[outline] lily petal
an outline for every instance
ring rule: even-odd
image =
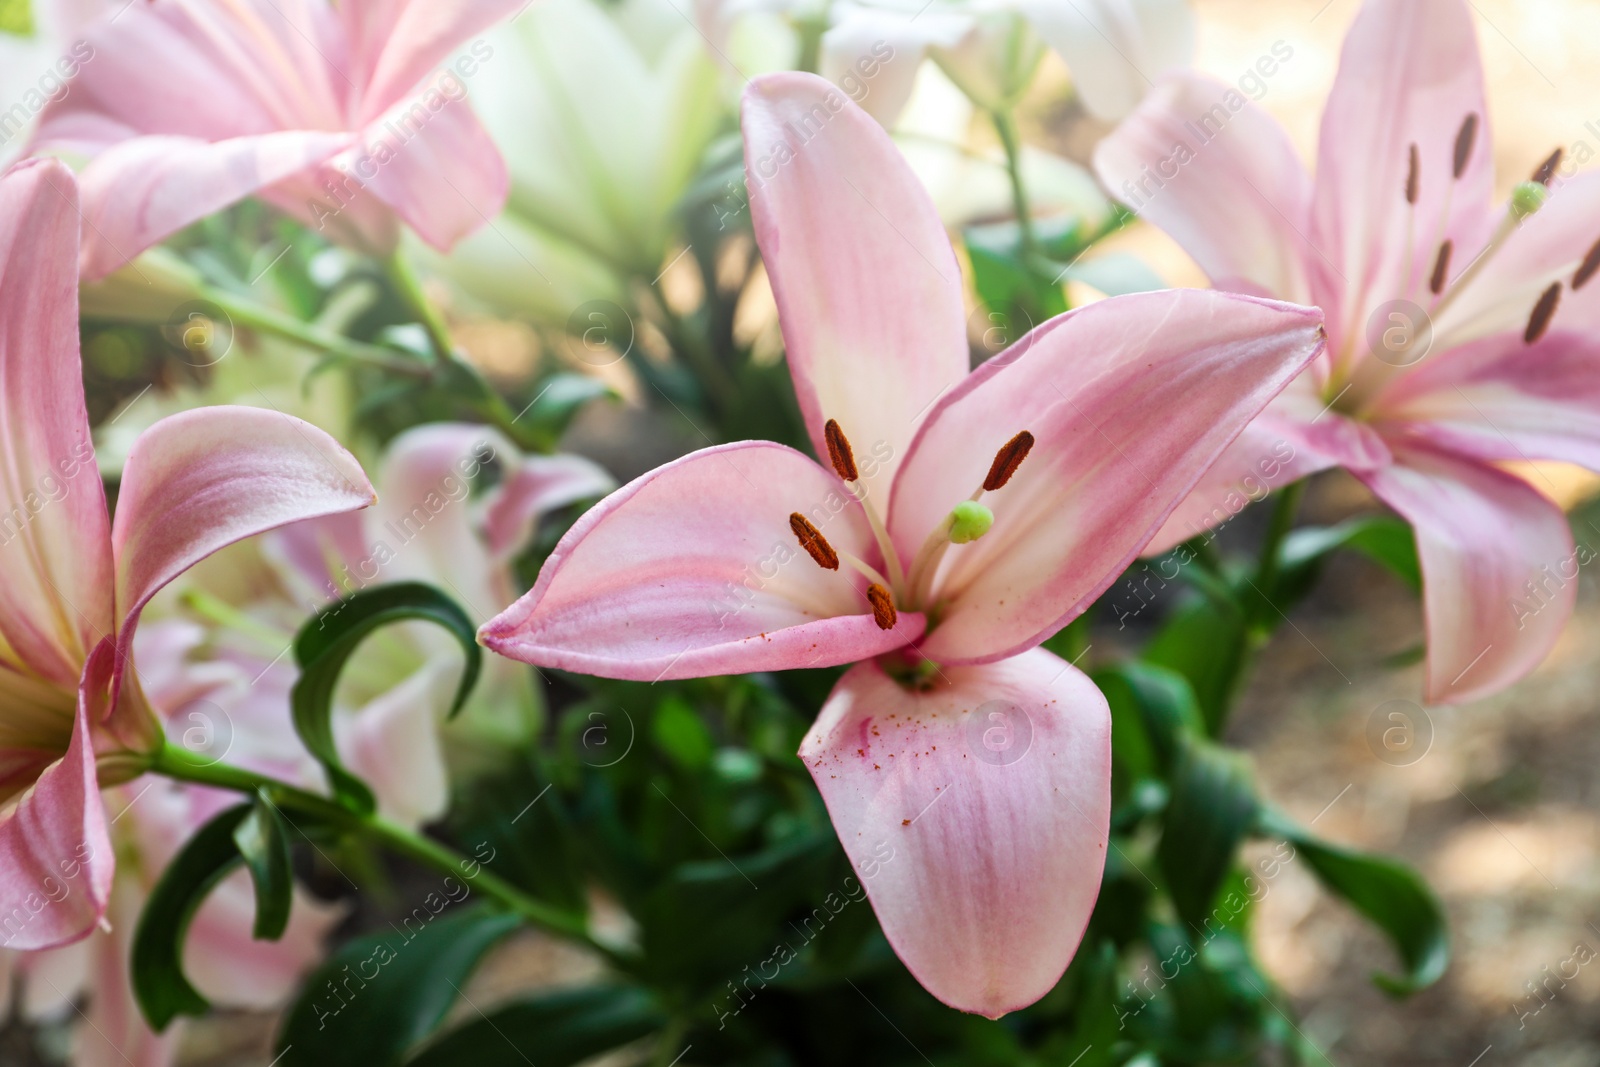
[[[135,137],[108,149],[90,164],[82,176],[85,230],[82,268],[85,281],[100,279],[184,227],[329,158],[350,144],[350,135],[311,131],[290,131],[216,141],[170,136]]]
[[[1194,259],[1218,288],[1305,303],[1312,301],[1304,263],[1316,254],[1302,235],[1309,231],[1311,180],[1282,127],[1264,111],[1248,101],[1235,113],[1223,101],[1238,96],[1236,88],[1206,76],[1191,73],[1161,83],[1126,121],[1098,144],[1094,156],[1095,170],[1109,191],[1143,218],[1170,234]]]
[[[830,9],[833,24],[822,36],[819,73],[844,89],[862,108],[883,126],[892,130],[912,95],[918,71],[930,45],[955,47],[974,26],[971,15],[936,9],[919,11],[912,6],[901,9],[841,2]]]
[[[90,723],[102,718],[113,660],[109,641],[98,646],[85,667],[70,745],[64,757],[43,772],[32,788],[0,822],[0,946],[22,950],[48,948],[74,942],[91,932],[106,911],[116,867],[97,777]]]
[[[461,673],[459,653],[448,653],[425,661],[419,669],[351,714],[341,714],[334,720],[338,750],[351,771],[372,787],[383,817],[412,828],[441,817],[449,804],[448,775],[438,729],[442,710],[448,707]]]
[[[121,616],[117,632],[119,677],[129,657],[139,613],[152,595],[194,564],[231,543],[292,522],[357,510],[373,503],[376,497],[358,462],[324,431],[291,416],[258,408],[218,406],[176,414],[153,425],[134,443],[125,467],[112,534],[116,566],[116,604]]]
[[[362,142],[366,162],[357,163],[356,174],[364,176],[368,168],[376,171],[366,184],[371,193],[388,205],[432,247],[444,253],[500,213],[506,202],[510,182],[505,162],[464,97],[455,99],[433,92],[391,113],[386,120],[367,129]]]
[[[1142,554],[1149,556],[1160,554],[1191,538],[1224,525],[1249,504],[1314,473],[1339,466],[1354,471],[1377,469],[1393,461],[1383,437],[1368,425],[1327,408],[1315,390],[1310,373],[1299,376],[1232,443],[1170,517]]]
[[[1422,298],[1442,240],[1450,239],[1463,265],[1485,244],[1491,224],[1492,160],[1482,69],[1468,3],[1463,0],[1368,0],[1345,39],[1339,70],[1321,125],[1311,239],[1331,270],[1329,292],[1321,299],[1336,352],[1348,346],[1359,354],[1368,316],[1381,302]],[[1469,120],[1475,127],[1459,178],[1454,176],[1458,137]],[[1417,151],[1417,195],[1414,209],[1406,197],[1412,145]]]
[[[0,432],[5,442],[5,462],[0,465],[0,659],[70,692],[77,684],[89,651],[111,630],[111,562],[108,516],[85,410],[78,342],[78,217],[76,187],[71,173],[57,161],[24,162],[0,178]]]
[[[1077,949],[1100,888],[1110,827],[1110,709],[1088,677],[1048,652],[1038,650],[985,666],[946,668],[928,692],[909,691],[890,679],[876,663],[862,663],[843,676],[800,748],[847,854],[856,868],[890,944],[922,985],[947,1005],[993,1018],[1035,1002],[1055,985]]]
[[[527,6],[529,0],[370,0],[364,3],[341,4],[338,12],[348,28],[357,67],[367,87],[363,99],[363,121],[370,121],[406,96],[472,38]]]
[[[1383,470],[1359,475],[1372,491],[1414,526],[1424,581],[1424,605],[1427,640],[1426,700],[1436,703],[1458,704],[1495,693],[1530,673],[1553,647],[1575,603],[1577,562],[1571,531],[1563,511],[1524,481],[1498,469],[1414,445],[1402,447],[1390,440],[1398,463]]]
[[[485,531],[491,556],[503,560],[528,543],[541,516],[578,502],[607,494],[617,486],[614,479],[596,463],[577,455],[527,456],[509,473],[499,493],[488,509]]]
[[[806,515],[835,549],[865,558],[875,543],[860,507],[833,475],[793,449],[767,442],[745,442],[704,449],[639,477],[585,513],[554,549],[532,590],[479,631],[482,644],[520,662],[615,678],[643,680],[839,665],[898,648],[922,633],[923,616],[904,612],[892,630],[881,630],[867,609],[863,583],[846,568],[825,572],[800,548],[788,522],[792,512]]]
[[[943,391],[965,378],[970,358],[966,341],[960,272],[933,203],[885,131],[839,89],[813,74],[783,73],[755,78],[744,94],[743,123],[753,223],[775,296],[798,400],[819,456],[827,456],[824,422],[834,418],[852,443],[864,482],[872,492],[886,488],[924,414]]]
[[[1162,76],[1192,63],[1195,47],[1196,20],[1187,0],[1075,0],[1067,5],[1047,0],[1018,0],[1017,5],[1041,36],[1067,62],[1075,88],[1089,113],[1104,121],[1115,122],[1127,116]]]
[[[1600,471],[1600,346],[1590,335],[1564,331],[1547,335],[1531,347],[1518,335],[1487,337],[1424,362],[1384,391],[1373,417],[1388,424],[1383,432],[1423,438],[1446,451],[1487,461],[1546,459],[1573,462]]]
[[[944,619],[920,647],[925,655],[942,663],[995,660],[1033,646],[1090,604],[1138,554],[1236,436],[1324,348],[1317,310],[1213,291],[1173,290],[1104,300],[1056,318],[980,368],[936,406],[923,425],[893,488],[889,528],[898,546],[914,548],[984,481],[996,452],[1017,432],[1030,431],[1037,443],[1009,483],[984,499],[996,516],[994,527],[981,540],[949,550],[935,584],[935,601],[944,605]]]

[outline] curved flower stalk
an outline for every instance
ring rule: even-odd
[[[563,326],[577,305],[592,298],[625,302],[629,276],[656,277],[677,227],[676,212],[713,135],[733,118],[719,91],[718,72],[699,34],[667,0],[630,0],[617,4],[580,0],[552,0],[536,6],[489,37],[498,60],[486,66],[475,90],[474,104],[508,162],[511,184],[509,203],[495,228],[467,240],[439,265],[470,297],[487,301],[493,307]]]
[[[274,594],[233,607],[197,588],[190,603],[224,624],[213,636],[216,652],[189,665],[201,677],[229,668],[257,681],[252,690],[286,721],[295,668],[281,652],[306,616],[338,598],[371,586],[409,580],[430,583],[457,600],[474,619],[485,621],[516,599],[512,559],[531,539],[542,514],[609,492],[616,484],[602,469],[579,456],[525,456],[491,428],[468,424],[429,424],[396,437],[377,469],[379,504],[365,512],[303,522],[277,531],[258,541]],[[392,626],[370,637],[352,661],[338,694],[334,725],[339,754],[351,771],[374,788],[382,816],[410,829],[435,819],[446,811],[452,777],[476,774],[527,742],[538,721],[530,674],[518,664],[491,657],[466,707],[450,722],[443,721],[459,680],[461,655],[454,641],[429,624]]]
[[[1102,121],[1116,121],[1131,112],[1157,78],[1191,63],[1194,49],[1194,19],[1186,0],[938,0],[844,0],[820,4],[809,0],[711,0],[701,5],[701,18],[713,40],[726,40],[738,15],[754,11],[782,11],[800,26],[801,35],[820,33],[817,71],[839,85],[885,126],[893,127],[910,99],[923,58],[933,58],[976,104],[990,111],[1008,110],[1025,91],[1047,49],[1053,49],[1066,61],[1085,108]]]
[[[1554,458],[1600,469],[1600,346],[1592,339],[1600,285],[1590,283],[1600,259],[1600,178],[1591,175],[1553,184],[1559,151],[1501,208],[1492,205],[1491,149],[1481,67],[1468,5],[1457,0],[1369,0],[1347,37],[1339,73],[1324,115],[1316,176],[1308,176],[1279,125],[1225,86],[1194,75],[1167,83],[1097,151],[1097,168],[1108,187],[1186,247],[1219,288],[1317,304],[1327,313],[1329,350],[1230,450],[1150,547],[1161,551],[1225,520],[1272,471],[1280,485],[1321,469],[1344,466],[1414,527],[1425,584],[1428,701],[1452,704],[1492,694],[1529,673],[1552,648],[1572,609],[1578,561],[1566,517],[1536,487],[1499,466],[1505,461]]]
[[[373,502],[373,492],[357,462],[321,430],[276,412],[219,407],[175,416],[150,427],[129,453],[112,522],[97,469],[85,410],[77,341],[79,214],[72,173],[55,161],[32,161],[0,176],[0,431],[7,443],[7,461],[0,486],[0,946],[22,949],[52,947],[85,936],[105,915],[115,869],[101,789],[137,776],[161,743],[161,732],[134,665],[132,642],[141,611],[157,590],[226,544],[290,522],[359,509]]]
[[[877,874],[864,882],[889,941],[923,985],[949,1005],[995,1017],[1033,1002],[1052,987],[1073,955],[1097,893],[1108,833],[1110,756],[1108,707],[1085,675],[1037,646],[1108,587],[1228,442],[1322,347],[1316,314],[1284,304],[1190,290],[1107,300],[1056,319],[969,375],[959,268],[933,207],[882,128],[821,77],[784,73],[756,79],[745,95],[743,119],[755,231],[773,284],[799,404],[824,465],[777,443],[749,441],[701,450],[638,478],[586,513],[556,548],[530,592],[479,632],[487,647],[530,664],[626,679],[650,680],[858,663],[840,681],[800,748],[853,864]]]
[[[505,165],[467,103],[471,77],[493,57],[474,49],[440,70],[471,38],[518,10],[524,0],[363,0],[335,5],[328,0],[245,0],[218,6],[208,0],[154,0],[122,6],[87,32],[97,59],[84,67],[72,92],[46,109],[31,148],[95,156],[83,175],[85,279],[98,279],[185,226],[253,194],[343,243],[382,255],[394,250],[402,220],[435,248],[446,249],[498,213],[506,194]]]
[[[30,1021],[73,1021],[73,1067],[171,1067],[182,1040],[182,1021],[158,1035],[147,1027],[129,982],[132,937],[143,906],[160,874],[185,841],[212,817],[238,801],[234,794],[147,776],[105,791],[112,811],[111,840],[121,860],[112,888],[106,916],[112,926],[68,947],[23,953],[0,953],[0,970],[10,966],[21,989],[22,1015]],[[135,643],[150,701],[164,709],[164,727],[176,739],[192,732],[217,748],[209,754],[274,777],[315,783],[315,764],[298,744],[281,706],[259,699],[247,674],[222,670],[200,673],[186,662],[204,635],[197,626],[172,619],[143,626]],[[267,1010],[280,1004],[306,970],[322,957],[322,940],[341,917],[341,909],[321,903],[296,888],[289,926],[279,941],[255,941],[250,935],[255,898],[246,873],[239,871],[222,882],[196,913],[187,939],[186,970],[214,1003],[233,1008]],[[71,1005],[85,999],[83,1022],[77,1023]]]

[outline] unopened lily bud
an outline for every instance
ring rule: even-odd
[[[1548,189],[1540,182],[1531,181],[1521,183],[1515,187],[1511,197],[1511,212],[1519,221],[1537,212],[1543,205],[1548,195]]]
[[[966,544],[981,538],[993,526],[994,516],[990,509],[979,503],[972,501],[963,501],[954,508],[949,517],[949,538],[953,544]]]

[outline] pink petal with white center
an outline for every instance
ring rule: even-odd
[[[1423,577],[1427,647],[1426,700],[1433,703],[1460,704],[1498,692],[1532,671],[1552,649],[1573,608],[1579,562],[1567,520],[1561,509],[1518,477],[1488,466],[1418,446],[1403,447],[1391,440],[1398,461],[1393,466],[1360,476],[1373,492],[1414,526]]]
[[[0,661],[43,678],[66,692],[76,688],[87,653],[111,630],[109,522],[86,415],[78,341],[77,198],[73,175],[57,161],[24,162],[0,178],[0,434],[5,442],[5,462],[0,465]]]
[[[884,509],[886,491],[918,425],[937,397],[966,376],[969,364],[960,269],[931,200],[885,131],[824,78],[796,72],[757,77],[745,91],[743,109],[746,165],[755,232],[774,291],[799,404],[819,456],[827,456],[824,422],[835,418],[854,448],[862,479]]]
[[[91,163],[82,176],[85,227],[82,270],[85,280],[98,280],[184,227],[336,154],[351,142],[348,134],[293,131],[241,137],[215,142],[172,136],[135,137],[105,151]]]
[[[1213,291],[1174,290],[1109,299],[1058,317],[982,367],[937,405],[924,424],[894,485],[889,529],[901,551],[913,551],[955,506],[983,484],[997,451],[1018,432],[1030,431],[1037,442],[1010,482],[982,499],[995,515],[994,527],[979,541],[949,549],[928,602],[944,605],[942,622],[919,647],[926,656],[941,662],[987,662],[1028,649],[1087,607],[1141,551],[1229,444],[1323,348],[1318,311]]]
[[[433,89],[415,100],[405,103],[365,130],[355,171],[372,195],[387,204],[429,244],[443,253],[502,212],[509,190],[509,175],[503,158],[463,96],[453,99]]]
[[[116,566],[116,602],[121,618],[118,628],[119,675],[131,649],[138,616],[149,597],[188,568],[226,545],[292,522],[357,510],[373,503],[376,497],[358,462],[327,433],[305,422],[275,411],[247,407],[217,406],[176,414],[153,425],[134,443],[125,466],[112,534]]]
[[[1350,346],[1351,358],[1362,358],[1367,319],[1378,305],[1395,299],[1423,300],[1442,239],[1452,240],[1455,260],[1463,268],[1485,244],[1491,226],[1492,158],[1482,70],[1469,5],[1463,0],[1368,0],[1344,41],[1339,71],[1322,121],[1310,238],[1328,265],[1330,292],[1321,298],[1336,356]],[[1459,179],[1454,176],[1458,137],[1469,115],[1475,116],[1475,128]],[[1417,146],[1417,199],[1413,209],[1406,197],[1412,144]]]
[[[1077,949],[1099,891],[1109,831],[1111,762],[1109,709],[1104,698],[1085,675],[1048,652],[1037,650],[989,665],[945,668],[926,692],[906,691],[873,663],[860,663],[841,679],[800,748],[842,843],[897,954],[926,989],[951,1007],[995,1018],[1033,1003],[1055,986]]]
[[[1316,254],[1302,235],[1309,231],[1311,180],[1282,127],[1262,109],[1246,101],[1236,113],[1224,101],[1241,98],[1235,88],[1206,76],[1191,73],[1161,83],[1126,121],[1098,144],[1094,156],[1095,171],[1113,195],[1174,238],[1220,288],[1306,303],[1312,298],[1304,264]]]
[[[1393,425],[1384,432],[1426,439],[1442,450],[1489,461],[1547,459],[1571,462],[1600,471],[1600,344],[1590,335],[1564,331],[1549,334],[1530,347],[1519,335],[1498,335],[1432,357],[1384,391],[1372,418]]]
[[[115,858],[107,832],[106,816],[97,777],[90,722],[102,718],[112,662],[111,645],[103,642],[91,656],[85,669],[70,745],[63,757],[41,774],[37,782],[0,821],[0,947],[22,950],[48,948],[74,942],[92,931],[105,913],[115,871]]]
[[[540,666],[624,679],[649,680],[838,665],[889,651],[919,637],[925,622],[920,614],[902,613],[891,631],[878,628],[864,595],[865,583],[844,565],[837,571],[822,570],[800,546],[788,523],[792,512],[805,515],[836,550],[865,558],[874,548],[872,535],[860,507],[833,475],[793,449],[767,442],[744,442],[700,450],[628,483],[583,515],[552,552],[532,590],[480,630],[480,642],[507,657]]]

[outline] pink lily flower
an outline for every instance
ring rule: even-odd
[[[1413,526],[1425,582],[1426,698],[1455,704],[1494,693],[1530,672],[1552,648],[1573,607],[1579,560],[1565,515],[1532,485],[1498,465],[1505,461],[1554,458],[1600,469],[1600,350],[1592,339],[1600,285],[1588,285],[1600,261],[1600,178],[1590,175],[1557,184],[1534,215],[1561,160],[1551,156],[1507,209],[1492,207],[1491,149],[1481,67],[1468,5],[1460,0],[1368,0],[1350,32],[1323,120],[1316,176],[1308,175],[1279,125],[1227,86],[1193,74],[1168,82],[1097,149],[1096,166],[1105,185],[1182,244],[1220,288],[1318,305],[1327,313],[1328,352],[1243,435],[1149,547],[1160,552],[1223,521],[1275,480],[1279,485],[1331,467],[1344,467]]]
[[[55,161],[31,161],[0,177],[0,429],[7,444],[0,490],[0,946],[27,950],[63,944],[88,934],[105,914],[115,866],[100,789],[135,777],[160,739],[160,726],[133,665],[132,644],[141,609],[157,591],[191,566],[229,543],[296,520],[357,509],[373,503],[373,492],[357,462],[324,432],[293,418],[261,409],[217,407],[175,415],[150,427],[133,447],[122,478],[114,523],[104,497],[85,409],[77,340],[79,217],[72,173]]]
[[[504,162],[467,102],[470,79],[494,54],[486,44],[435,72],[473,37],[516,10],[524,0],[231,0],[138,0],[96,24],[86,36],[96,59],[83,67],[70,93],[45,110],[31,148],[94,155],[83,176],[85,279],[95,280],[189,224],[254,195],[342,242],[380,255],[395,249],[401,220],[441,252],[500,213],[509,186]]]
[[[1317,315],[1300,307],[1222,294],[1178,290],[1104,301],[1053,320],[970,375],[960,270],[932,203],[883,129],[824,79],[786,72],[754,79],[744,97],[743,121],[754,228],[773,284],[799,403],[824,466],[781,444],[750,440],[701,450],[638,478],[586,513],[556,548],[531,591],[479,632],[488,648],[535,665],[626,679],[650,680],[858,663],[840,681],[799,749],[891,943],[921,984],[950,1006],[995,1017],[1034,1002],[1056,983],[1075,951],[1097,895],[1109,829],[1109,709],[1086,675],[1037,646],[1105,591],[1230,440],[1322,347]]]
[[[160,1035],[150,1030],[136,1002],[130,980],[131,948],[138,917],[159,876],[187,839],[215,815],[239,802],[238,795],[157,778],[141,778],[105,791],[115,813],[111,834],[120,862],[106,913],[112,927],[65,947],[24,953],[0,952],[0,1014],[10,1000],[3,995],[6,970],[12,970],[21,990],[22,1017],[29,1021],[73,1020],[71,1063],[76,1067],[169,1067],[177,1061],[185,1024],[181,1018]],[[258,698],[251,675],[213,670],[206,675],[189,659],[205,636],[200,627],[176,619],[142,625],[135,643],[147,694],[162,711],[167,730],[176,740],[192,733],[215,744],[196,755],[214,755],[281,779],[317,785],[315,766],[294,735],[282,705]],[[279,1006],[323,954],[323,940],[344,914],[341,907],[324,903],[296,888],[289,924],[280,941],[253,940],[254,893],[247,874],[239,870],[218,885],[195,914],[186,943],[185,969],[211,1002],[228,1008],[264,1011]],[[81,1018],[73,1010],[84,999]]]

